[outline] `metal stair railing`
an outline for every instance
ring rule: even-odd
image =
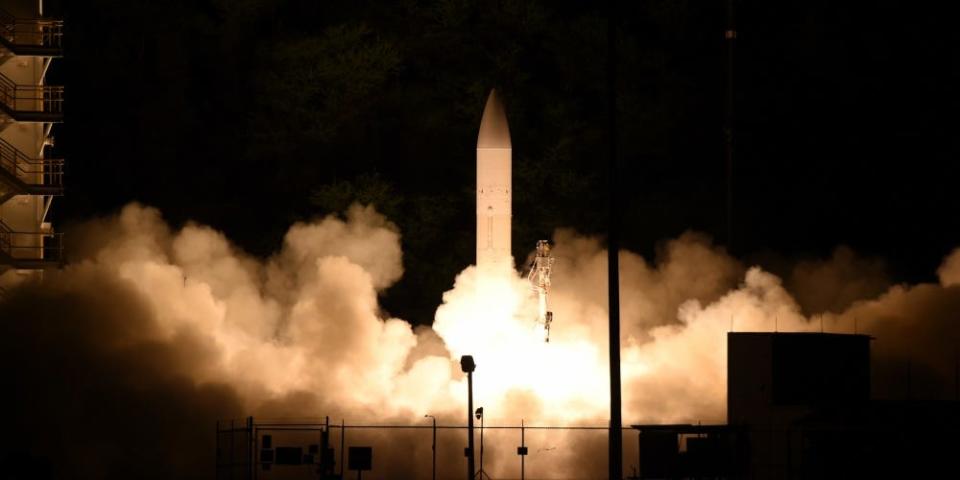
[[[34,85],[19,85],[0,73],[0,101],[9,109],[16,112],[32,112],[54,114],[62,114],[64,86]]]
[[[26,185],[50,187],[62,190],[63,180],[64,160],[55,158],[51,159],[43,158],[37,159],[31,158],[4,140],[0,138],[0,168],[4,169]]]
[[[63,234],[51,232],[19,232],[13,230],[0,219],[0,251],[12,260],[15,266],[22,263],[43,263],[48,264],[61,262],[63,258]],[[39,242],[29,242],[29,240],[37,237],[41,237]]]
[[[35,46],[58,49],[62,48],[63,30],[63,20],[57,20],[34,18],[18,18],[0,8],[0,36],[11,45]]]
[[[13,257],[10,253],[12,251],[13,239],[13,231],[0,219],[0,252],[6,253],[7,255]]]

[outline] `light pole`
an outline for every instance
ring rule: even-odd
[[[525,420],[521,419],[521,445],[518,449],[518,453],[521,457],[521,480],[525,480],[525,457],[527,454],[527,448],[525,444],[525,428],[524,421]]]
[[[468,442],[468,446],[465,452],[468,460],[467,471],[467,480],[473,480],[475,467],[474,460],[474,431],[473,408],[472,374],[476,367],[473,357],[470,355],[463,355],[460,360],[462,371],[467,374],[468,384]]]
[[[478,476],[481,480],[485,474],[483,467],[484,449],[484,428],[483,407],[478,407],[475,412],[476,417],[481,423],[480,455],[480,469],[478,473]]]
[[[436,417],[432,415],[424,415],[424,418],[432,418],[432,480],[436,480],[436,422]]]

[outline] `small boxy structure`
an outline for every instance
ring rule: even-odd
[[[348,452],[348,469],[350,470],[357,471],[357,479],[361,478],[361,471],[368,471],[372,469],[372,447],[365,446],[363,447],[349,447]]]
[[[670,425],[631,425],[639,434],[639,478],[646,479],[677,478],[739,478],[744,475],[746,466],[746,451],[744,430],[728,425],[708,425],[672,424]]]

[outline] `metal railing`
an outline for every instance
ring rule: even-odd
[[[0,73],[0,102],[12,111],[21,112],[31,112],[53,114],[62,114],[64,86],[32,85],[19,85]]]
[[[57,263],[63,259],[63,234],[50,232],[21,232],[13,230],[0,219],[0,252],[5,254],[16,263]]]
[[[30,18],[18,18],[0,8],[0,36],[9,43],[13,45],[32,46],[38,46],[48,48],[62,48],[63,28],[63,21],[46,19]]]
[[[63,186],[64,159],[31,158],[4,140],[0,138],[0,167],[10,173],[25,184],[37,186],[55,187],[59,188]]]

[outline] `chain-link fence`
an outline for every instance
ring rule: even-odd
[[[422,424],[392,425],[361,424],[341,421],[245,420],[222,421],[217,423],[217,478],[223,480],[255,479],[274,480],[353,478],[464,479],[467,475],[467,426],[450,424],[427,417]],[[595,478],[606,475],[608,428],[600,426],[554,426],[492,423],[488,425],[477,421],[474,430],[475,478],[494,479],[556,479]],[[629,428],[623,428],[626,474],[637,475],[637,434]],[[371,457],[368,470],[350,469],[365,460],[359,447],[370,447]],[[351,459],[351,449],[362,458]]]

